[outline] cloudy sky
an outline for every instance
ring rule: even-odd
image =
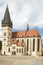
[[[0,0],[0,38],[2,34],[1,32],[2,28],[1,27],[1,23],[4,16],[5,11],[8,4],[8,6],[9,10],[11,19],[13,23],[13,31],[18,30],[26,30],[27,28],[27,23],[29,25],[29,29],[34,29],[38,30],[42,37],[43,35],[43,0]]]

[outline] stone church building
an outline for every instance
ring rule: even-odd
[[[15,55],[19,56],[26,55],[33,56],[40,55],[41,57],[42,53],[42,40],[40,35],[38,31],[36,30],[29,30],[28,25],[27,26],[27,30],[25,31],[16,32],[12,32],[12,26],[13,28],[12,22],[10,18],[9,10],[8,9],[8,5],[5,12],[4,19],[2,21],[2,52],[1,50],[3,56],[4,55]]]

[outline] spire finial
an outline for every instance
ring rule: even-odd
[[[8,5],[7,3],[7,7],[8,9]]]
[[[27,23],[27,30],[29,30],[29,25]]]

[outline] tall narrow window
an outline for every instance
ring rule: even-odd
[[[22,43],[24,43],[24,40],[22,38]]]
[[[21,49],[19,49],[19,53],[21,53]]]
[[[29,44],[29,39],[27,39],[27,50],[28,52]]]
[[[18,53],[18,48],[17,51]]]
[[[10,48],[8,48],[8,52],[10,52]]]
[[[23,52],[23,47],[22,49],[22,54]]]
[[[4,36],[6,36],[6,32],[4,32]]]
[[[35,51],[35,39],[33,39],[33,51]]]
[[[39,51],[39,49],[40,39],[38,39],[37,47],[37,51]]]
[[[16,41],[19,42],[19,39]]]

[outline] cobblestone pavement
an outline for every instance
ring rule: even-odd
[[[43,65],[43,57],[39,57],[35,58],[37,57],[27,56],[0,56],[0,65]]]

